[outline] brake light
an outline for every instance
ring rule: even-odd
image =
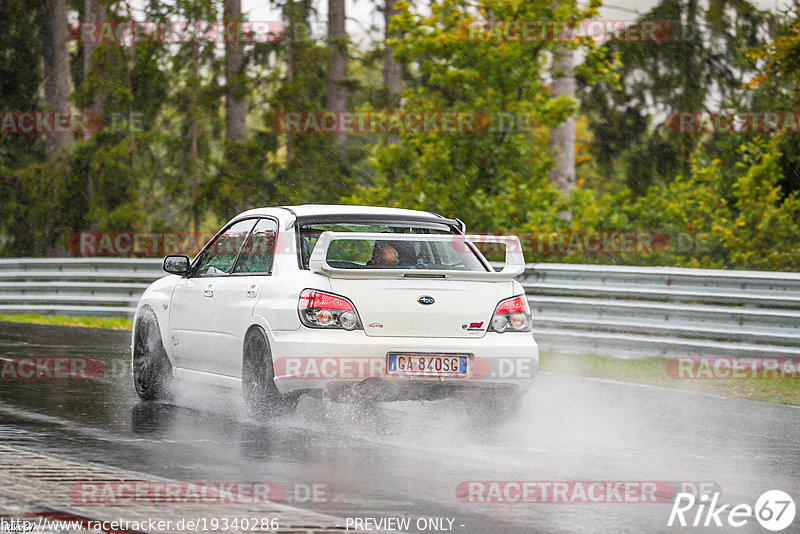
[[[354,308],[350,301],[345,298],[325,293],[320,291],[306,290],[300,297],[301,301],[307,301],[307,307],[314,308],[322,308],[335,310],[352,311]]]
[[[529,306],[525,295],[520,295],[501,301],[497,306],[492,317],[490,324],[490,330],[500,333],[510,331],[524,332],[531,331],[532,323],[532,318]]]
[[[301,292],[298,304],[298,310],[301,321],[305,326],[313,328],[339,328],[350,330],[362,327],[356,311],[352,303],[347,298],[316,290],[307,289]]]

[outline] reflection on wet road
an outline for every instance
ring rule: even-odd
[[[461,501],[455,488],[467,481],[630,481],[713,482],[724,503],[754,503],[758,496],[769,488],[787,490],[800,505],[800,409],[768,404],[551,375],[540,376],[519,417],[497,430],[477,429],[466,421],[465,406],[455,401],[385,403],[369,410],[302,397],[297,413],[266,424],[246,417],[237,392],[223,392],[184,384],[174,405],[140,403],[133,390],[128,359],[129,334],[120,332],[0,323],[0,358],[74,356],[102,359],[105,372],[96,380],[0,379],[0,435],[2,443],[132,470],[142,474],[186,481],[276,481],[288,488],[287,503],[344,517],[453,518],[453,532],[665,532],[672,504],[540,504],[478,503]],[[753,520],[742,532],[758,531]],[[311,498],[308,489],[317,488],[316,499]]]

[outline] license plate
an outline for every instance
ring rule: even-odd
[[[461,354],[402,353],[401,353],[388,353],[388,374],[399,375],[422,376],[466,376],[468,356]]]

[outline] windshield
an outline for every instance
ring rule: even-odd
[[[433,269],[487,271],[487,269],[473,248],[455,247],[448,242],[407,241],[349,239],[333,241],[329,247],[326,260],[334,268],[368,268]],[[326,231],[343,232],[402,234],[449,234],[453,231],[445,224],[389,222],[385,223],[316,223],[299,226],[301,263],[304,269],[308,269],[309,258],[321,234]]]

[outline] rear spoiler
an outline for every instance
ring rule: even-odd
[[[321,234],[310,256],[309,267],[312,272],[325,275],[331,278],[364,279],[437,278],[455,280],[488,281],[497,282],[510,280],[524,272],[525,263],[519,238],[513,235],[504,236],[482,235],[438,234],[357,233],[353,232],[332,232],[328,231]],[[408,269],[365,268],[351,269],[333,267],[326,262],[328,249],[331,243],[337,240],[417,241],[448,242],[468,247],[482,258],[474,243],[492,243],[505,244],[505,265],[502,271],[479,271]],[[482,262],[490,269],[488,262]]]

